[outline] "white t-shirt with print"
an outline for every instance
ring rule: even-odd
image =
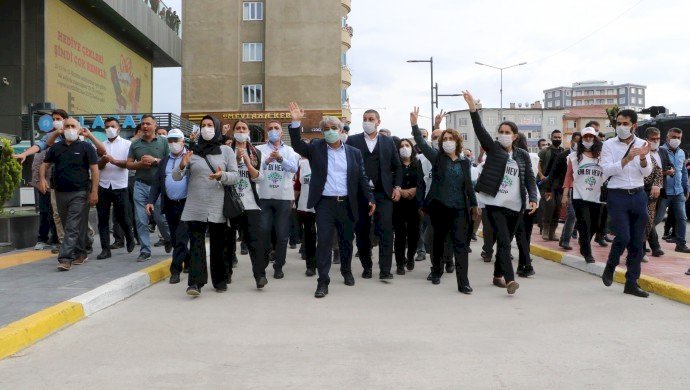
[[[480,191],[477,195],[478,201],[486,205],[489,205],[507,208],[514,211],[519,211],[522,209],[521,188],[521,184],[519,174],[519,168],[518,164],[514,159],[512,154],[510,154],[506,166],[504,176],[496,196],[493,197]]]
[[[249,172],[245,163],[242,160],[238,165],[239,180],[234,185],[235,189],[243,203],[245,210],[261,210],[257,203],[251,186],[251,180]],[[253,181],[258,182],[262,180],[261,172],[258,177]]]
[[[577,154],[571,153],[568,157],[572,166],[573,176],[573,181],[572,190],[573,198],[596,203],[600,203],[601,186],[605,180],[603,174],[603,170],[599,164],[599,158],[588,157],[583,154],[579,163],[577,160]]]
[[[313,213],[315,212],[314,208],[307,208],[311,176],[311,167],[308,159],[301,159],[299,162],[299,169],[300,193],[299,198],[297,204],[297,211],[309,212]]]

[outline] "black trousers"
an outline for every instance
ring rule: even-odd
[[[214,287],[219,288],[227,287],[228,267],[228,262],[226,258],[224,249],[226,237],[226,223],[217,223],[193,221],[188,221],[187,225],[189,233],[190,245],[190,271],[188,281],[189,286],[195,285],[199,288],[203,287],[208,281],[208,276],[205,245],[206,231],[209,230],[210,240],[210,264],[211,280]]]
[[[536,211],[533,215],[528,212],[531,210],[524,210],[522,217],[519,221],[516,230],[516,239],[519,252],[519,266],[529,266],[532,262],[530,254],[530,250],[531,238],[534,222],[536,218]]]
[[[494,267],[494,277],[498,278],[504,277],[506,282],[514,281],[515,278],[513,266],[510,257],[511,245],[521,214],[522,213],[502,207],[486,205],[485,211],[487,212],[491,228],[494,230],[497,243],[497,255]]]
[[[58,241],[56,229],[53,218],[53,212],[50,197],[50,193],[43,194],[35,188],[34,192],[39,215],[39,227],[37,239],[37,242],[47,243],[50,241],[56,242]]]
[[[595,234],[600,233],[600,216],[602,208],[600,203],[591,202],[580,199],[573,199],[573,205],[576,215],[576,228],[578,232],[578,238],[580,249],[580,253],[584,256],[592,256],[591,241]]]
[[[482,222],[483,244],[482,251],[486,254],[488,258],[492,258],[494,251],[494,246],[496,242],[495,232],[491,226],[488,213],[485,208],[482,211]]]
[[[393,225],[392,221],[393,213],[393,202],[384,192],[374,192],[376,207],[373,217],[374,234],[379,238],[379,266],[381,272],[390,273],[392,264],[393,242]],[[356,228],[356,242],[360,260],[364,269],[371,270],[373,266],[372,255],[372,241],[370,235],[372,226],[371,217],[368,216],[368,201],[365,199],[359,199],[359,216]]]
[[[134,218],[134,205],[133,196],[134,176],[130,176],[128,179],[127,196],[129,203],[129,207],[123,211],[128,214],[129,221],[132,221],[132,227],[134,239],[138,241],[138,238],[136,224]],[[124,245],[125,241],[125,235],[122,229],[119,224],[113,224],[113,237],[115,242],[119,243]],[[113,220],[115,220],[116,211],[114,208],[113,213]]]
[[[468,274],[468,253],[467,249],[469,244],[467,231],[471,226],[469,215],[466,209],[448,208],[440,202],[433,200],[429,207],[431,223],[434,228],[434,250],[431,257],[432,263],[432,272],[439,276],[443,274],[442,260],[446,237],[449,233],[452,239],[458,285],[460,286],[469,285]]]
[[[394,241],[394,248],[396,263],[398,267],[404,266],[406,262],[413,262],[416,252],[419,240],[419,228],[420,224],[419,211],[416,200],[402,199],[394,204],[393,223],[395,236]]]
[[[316,268],[316,218],[315,213],[309,212],[297,211],[298,220],[304,239],[303,243],[305,252],[306,262],[306,268]]]
[[[292,208],[291,211],[290,218],[289,237],[288,241],[290,245],[296,245],[301,242],[301,238],[303,233],[298,218],[298,213],[296,208]]]
[[[330,281],[329,273],[331,265],[331,253],[334,236],[334,232],[337,232],[338,238],[341,264],[340,265],[341,274],[351,273],[352,247],[352,243],[354,236],[354,218],[350,209],[348,200],[340,201],[333,199],[327,199],[322,197],[315,207],[315,216],[317,231],[316,262],[319,277],[318,282],[328,284]]]
[[[594,222],[597,226],[597,231],[596,235],[597,239],[608,233],[608,229],[607,225],[608,221],[608,210],[606,204],[601,204],[600,209],[598,221]]]
[[[88,227],[89,201],[88,203],[89,191],[63,192],[55,191],[57,207],[64,230],[64,235],[60,250],[58,257],[59,261],[71,262],[79,256],[87,256],[87,251],[88,237],[87,233]]]
[[[265,237],[268,233],[262,229],[261,214],[261,210],[246,210],[241,215],[231,220],[230,225],[230,231],[228,245],[225,246],[227,251],[226,258],[230,259],[236,254],[237,238],[237,232],[241,233],[243,240],[247,244],[250,258],[252,265],[253,278],[266,277],[266,269],[269,263],[268,252],[265,247]],[[232,264],[229,264],[228,274],[232,275]]]
[[[110,224],[111,204],[115,211],[113,214],[114,218],[114,224],[119,225],[127,241],[134,241],[131,215],[125,211],[130,208],[127,188],[119,189],[105,188],[98,186],[99,195],[97,206],[98,224],[99,236],[102,250],[107,250],[110,246]]]
[[[172,262],[170,268],[171,274],[179,275],[184,268],[190,268],[190,252],[188,248],[189,240],[189,234],[187,224],[181,222],[180,218],[184,209],[185,199],[178,201],[167,200],[165,204],[165,209],[164,214],[169,226],[171,242],[173,249]]]
[[[558,225],[561,206],[561,201],[563,193],[562,189],[553,190],[551,199],[545,202],[545,206],[543,212],[543,219],[542,223],[543,229],[542,234],[550,239],[555,239],[555,231]]]

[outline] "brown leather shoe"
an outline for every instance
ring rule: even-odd
[[[511,282],[507,284],[507,290],[508,294],[514,294],[519,287],[519,285],[517,282],[513,281],[511,281]]]
[[[493,285],[494,285],[501,288],[506,288],[507,286],[506,282],[505,282],[504,278],[495,278],[494,276],[493,281]]]
[[[68,261],[63,261],[58,263],[58,271],[69,271],[71,268],[71,263]]]
[[[71,263],[74,265],[81,265],[85,263],[88,259],[89,258],[85,255],[80,255]]]

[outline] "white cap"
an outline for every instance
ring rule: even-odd
[[[581,132],[581,136],[590,135],[597,136],[597,131],[592,127],[585,127]]]
[[[179,129],[178,129],[174,128],[176,129],[171,129],[168,133],[167,137],[170,138],[184,138],[184,136],[183,132]]]

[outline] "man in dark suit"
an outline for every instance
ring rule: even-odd
[[[393,244],[393,228],[392,224],[393,202],[400,200],[400,187],[402,183],[402,165],[400,161],[398,151],[392,138],[377,134],[377,129],[381,122],[379,114],[376,110],[367,110],[363,115],[363,133],[349,136],[346,144],[358,148],[363,158],[366,174],[369,179],[369,185],[372,190],[376,205],[376,211],[374,215],[374,231],[379,239],[379,257],[380,279],[393,279],[391,271]],[[357,244],[360,260],[364,269],[362,277],[367,279],[372,277],[372,245],[370,237],[371,224],[371,218],[367,216],[367,209],[361,208],[356,228]]]
[[[289,130],[293,149],[303,157],[309,160],[312,171],[307,206],[316,210],[317,239],[316,260],[319,275],[315,298],[321,298],[328,294],[329,276],[334,229],[337,230],[340,251],[341,271],[346,285],[351,286],[355,283],[351,270],[353,226],[360,217],[358,213],[361,199],[368,203],[367,218],[371,216],[377,208],[368,184],[369,180],[365,172],[362,156],[357,149],[343,144],[340,138],[343,125],[337,117],[324,117],[320,124],[325,139],[315,139],[309,145],[301,140],[301,121],[305,112],[293,101],[289,106],[292,120]]]
[[[188,269],[190,253],[188,247],[189,238],[186,224],[180,221],[185,204],[187,195],[188,175],[179,181],[172,180],[172,171],[179,166],[186,151],[184,145],[184,135],[180,129],[172,129],[169,133],[167,138],[170,154],[160,159],[159,168],[151,185],[146,211],[149,216],[154,212],[154,206],[161,197],[161,210],[165,216],[170,229],[170,237],[173,250],[172,262],[170,268],[171,275],[169,283],[175,284],[180,282],[180,274],[183,270],[183,266]]]

